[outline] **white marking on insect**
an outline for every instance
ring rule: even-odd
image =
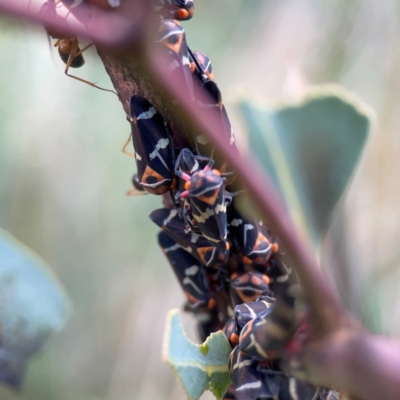
[[[260,345],[255,339],[254,334],[250,334],[250,337],[251,341],[249,345],[244,351],[254,346],[258,354],[262,356],[263,358],[268,359],[268,356],[266,352],[262,349]]]
[[[187,276],[192,276],[197,274],[199,270],[199,267],[195,265],[192,266],[187,268],[186,267],[185,274]]]
[[[276,281],[280,283],[282,283],[288,281],[289,277],[287,274],[285,275],[283,275],[276,278]]]
[[[199,288],[189,277],[185,277],[183,280],[183,284],[186,285],[191,285],[197,292],[201,294],[203,293]]]
[[[195,160],[194,166],[192,168],[190,172],[191,174],[195,172],[199,169],[199,164],[197,160]]]
[[[226,211],[226,204],[224,203],[222,204],[218,204],[215,209],[215,213],[217,214],[222,212],[223,213],[227,212]]]
[[[244,304],[249,311],[252,319],[256,318],[257,316],[253,309],[251,308],[246,304]]]
[[[238,227],[239,226],[243,223],[243,220],[239,219],[233,219],[230,224],[230,226]]]
[[[150,107],[149,110],[142,113],[137,117],[137,120],[144,120],[151,119],[157,112],[154,107]]]
[[[268,302],[264,300],[262,302],[266,307],[268,310],[273,304]]]
[[[217,239],[215,239],[206,235],[203,233],[203,236],[208,240],[215,243],[217,243],[220,241]]]
[[[191,240],[190,238],[191,243],[194,243],[195,244],[199,238],[201,236],[192,231],[191,234]]]
[[[153,189],[163,185],[164,183],[169,182],[172,180],[170,179],[164,179],[164,180],[156,182],[157,183],[150,184],[141,182],[140,185],[146,188],[153,188]]]
[[[214,210],[210,208],[207,208],[205,212],[201,212],[196,206],[196,208],[200,213],[200,215],[197,215],[193,213],[193,218],[199,223],[205,223],[208,218],[214,215]]]
[[[293,400],[299,400],[296,389],[296,380],[294,378],[290,378],[289,381],[289,392]]]
[[[133,153],[135,154],[135,158],[140,161],[142,160],[142,158],[137,152]]]
[[[182,65],[189,65],[191,64],[189,59],[188,57],[184,55],[183,57],[182,55]]]
[[[206,145],[209,143],[208,139],[203,135],[200,135],[196,136],[196,139],[199,144]]]
[[[252,362],[251,360],[247,360],[241,361],[241,355],[239,355],[239,356],[235,364],[234,363],[232,370],[239,369],[242,367],[250,366]]]
[[[183,33],[184,31],[185,30],[181,27],[178,27],[178,26],[173,30],[168,32],[163,36],[159,39],[158,40],[154,40],[155,43],[160,43],[164,41],[166,39],[173,35],[178,35]]]
[[[261,387],[261,381],[257,381],[255,382],[247,383],[237,388],[236,387],[236,391],[240,391],[248,389],[255,389]]]
[[[257,327],[262,326],[268,323],[267,322],[265,319],[260,319],[253,325]]]
[[[175,251],[181,248],[181,244],[180,246],[177,242],[176,244],[168,248],[163,249],[166,250],[164,251],[168,253],[169,252]]]
[[[155,147],[155,150],[151,153],[149,155],[150,160],[152,160],[157,157],[158,157],[167,170],[169,170],[169,169],[165,161],[158,151],[161,149],[166,149],[169,144],[169,139],[167,138],[161,138],[157,143]]]
[[[254,226],[250,224],[245,224],[244,229],[244,248],[246,248],[247,242],[247,231],[254,229]]]
[[[255,250],[248,254],[248,256],[253,255],[261,255],[269,253],[272,249],[272,244],[270,244],[266,249],[260,250]]]
[[[165,226],[177,215],[178,211],[176,209],[172,209],[174,210],[171,210],[167,218],[163,221],[163,225]]]

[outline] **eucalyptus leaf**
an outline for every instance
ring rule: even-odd
[[[0,381],[19,390],[23,380],[23,375],[27,360],[40,349],[49,336],[63,327],[69,314],[70,306],[66,296],[55,276],[44,262],[28,248],[19,242],[4,230],[0,229]]]
[[[222,399],[231,381],[228,369],[228,361],[231,350],[230,346],[224,334],[220,331],[211,334],[202,345],[198,345],[189,340],[185,334],[180,319],[178,309],[173,309],[168,313],[164,335],[163,354],[163,360],[170,365],[179,379],[185,392],[190,400],[198,400],[205,391],[209,390],[214,394],[217,399]]]
[[[329,219],[334,207],[342,195],[354,172],[366,142],[370,128],[371,110],[355,96],[336,86],[329,85],[313,88],[300,99],[268,108],[260,108],[249,102],[241,102],[241,109],[248,127],[251,152],[261,163],[272,179],[290,211],[297,226],[318,247],[328,226]]]

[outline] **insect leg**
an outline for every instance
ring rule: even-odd
[[[74,59],[75,58],[80,55],[86,50],[91,47],[93,43],[90,44],[85,47],[81,50],[77,50],[79,49],[77,40],[74,40],[74,42],[72,45],[71,52],[70,54],[64,71],[66,75],[74,79],[87,84],[100,90],[109,92],[114,93],[117,97],[118,95],[115,91],[110,89],[106,89],[96,85],[96,84],[78,77],[73,75],[68,72]]]
[[[126,150],[132,139],[132,134],[130,133],[128,138],[124,144],[124,146],[122,148],[122,152],[132,158],[136,159],[135,154],[127,150]]]

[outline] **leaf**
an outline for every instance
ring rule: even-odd
[[[251,152],[261,163],[272,179],[282,196],[298,228],[311,239],[317,248],[328,226],[329,219],[334,207],[342,195],[352,175],[359,160],[369,132],[371,111],[357,98],[343,89],[329,85],[314,88],[298,101],[285,103],[268,109],[261,109],[248,102],[241,102],[241,109],[248,127]]]
[[[222,399],[231,381],[228,369],[228,360],[231,352],[231,348],[224,334],[220,331],[216,333],[212,333],[202,345],[198,345],[190,341],[185,334],[180,319],[178,309],[173,309],[168,313],[164,335],[163,354],[163,358],[164,362],[168,363],[178,377],[186,394],[190,400],[198,400],[205,390],[209,390],[214,394],[217,399]]]
[[[63,327],[69,314],[70,308],[65,294],[56,278],[47,265],[36,255],[4,230],[0,229],[0,381],[19,389],[22,383],[26,362],[44,343],[50,335]]]

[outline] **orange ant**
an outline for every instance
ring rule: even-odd
[[[88,44],[80,50],[78,38],[74,36],[70,36],[56,29],[51,28],[45,25],[45,28],[49,37],[56,39],[54,46],[58,48],[59,55],[61,59],[66,65],[64,72],[68,76],[72,78],[104,91],[111,92],[118,96],[118,95],[114,90],[102,88],[91,82],[73,75],[69,73],[69,68],[78,68],[84,65],[85,61],[82,53],[91,47],[93,43]],[[63,18],[58,15],[56,9],[57,6],[55,0],[47,0],[42,6],[40,10],[41,13],[46,14],[55,21]]]

